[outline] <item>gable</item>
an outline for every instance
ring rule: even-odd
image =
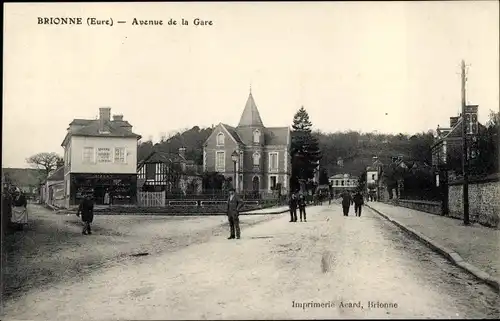
[[[239,137],[234,129],[230,126],[219,123],[213,130],[209,137],[207,139],[204,144],[204,146],[206,146],[211,142],[215,143],[212,145],[216,145],[217,135],[221,134],[220,133],[224,134],[226,144],[228,140],[234,142],[236,145],[243,144],[243,143]]]

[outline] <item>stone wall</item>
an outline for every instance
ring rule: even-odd
[[[408,208],[420,211],[438,215],[442,215],[442,206],[441,202],[424,201],[418,200],[393,199],[391,203],[394,205]]]
[[[481,180],[471,180],[469,183],[469,208],[470,220],[486,226],[495,227],[499,227],[500,195],[500,181],[498,175]],[[463,186],[461,181],[457,181],[449,184],[449,215],[452,217],[463,219]]]

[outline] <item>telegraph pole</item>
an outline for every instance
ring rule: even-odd
[[[461,66],[461,90],[462,124],[462,143],[463,147],[462,158],[463,188],[463,203],[464,225],[470,225],[469,216],[469,207],[468,184],[468,156],[467,137],[466,114],[466,74],[465,63],[462,59]]]

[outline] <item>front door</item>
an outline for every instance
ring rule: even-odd
[[[258,191],[260,188],[260,182],[259,177],[255,176],[252,181],[253,191]]]

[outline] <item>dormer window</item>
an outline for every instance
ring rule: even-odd
[[[217,146],[224,146],[224,141],[225,137],[223,133],[219,133],[217,136]]]
[[[260,143],[260,132],[257,128],[253,133],[253,143]]]

